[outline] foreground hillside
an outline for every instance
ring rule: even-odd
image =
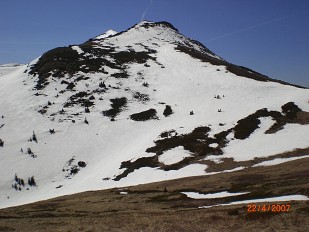
[[[309,90],[272,79],[247,68],[231,64],[210,51],[203,45],[182,35],[169,23],[142,22],[118,34],[111,31],[78,45],[52,49],[28,65],[24,65],[0,78],[0,208],[15,206],[79,192],[114,188],[192,176],[201,176],[224,172],[231,172],[258,166],[272,165],[308,157],[309,139]]]
[[[302,196],[308,193],[309,173],[308,175],[309,157],[294,161],[269,167],[257,167],[239,171],[198,177],[191,177],[125,188],[116,188],[108,190],[88,192],[66,196],[27,205],[0,210],[0,231],[7,231],[151,231],[281,231],[309,231],[309,201]],[[220,192],[238,193],[242,192],[246,194],[215,198],[197,199],[187,197],[187,192],[205,193],[212,194]],[[268,211],[248,212],[248,206],[255,204],[259,206],[267,205],[283,206],[290,205],[289,209],[284,208],[284,212]],[[249,199],[256,199],[244,203],[240,202]],[[292,196],[281,198],[275,196]],[[235,204],[223,205],[231,202]],[[294,201],[301,198],[303,201]],[[257,202],[261,198],[266,199]]]

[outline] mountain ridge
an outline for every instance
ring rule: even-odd
[[[223,65],[227,67],[227,71],[229,71],[237,75],[242,76],[260,81],[271,81],[276,82],[287,85],[291,85],[300,88],[306,88],[301,86],[292,84],[279,80],[273,79],[269,77],[245,67],[233,64],[223,59],[215,54],[206,47],[201,43],[195,40],[189,39],[183,44],[178,44],[176,48],[178,51],[186,53],[194,58],[202,60],[204,62],[210,62],[215,65]],[[136,24],[124,31],[117,33],[113,33],[106,38],[111,38],[119,36],[132,30],[138,30],[141,28],[145,28],[146,30],[150,28],[154,29],[162,27],[166,29],[170,29],[176,32],[180,36],[184,36],[179,33],[178,29],[171,24],[165,21],[159,22],[143,21],[137,24]],[[92,47],[91,43],[96,42],[104,42],[105,37],[101,38],[95,37],[80,45],[85,49],[89,49],[89,44],[91,48]],[[39,70],[35,66],[31,68],[30,74],[40,74]],[[63,49],[65,54],[70,52],[69,48],[74,46],[70,46],[68,47],[57,48],[53,50],[55,51],[57,49]],[[94,68],[97,69],[101,64],[99,60],[98,63]],[[53,51],[52,50],[42,55],[43,57]],[[112,50],[105,52],[113,52]],[[64,57],[65,60],[68,57]],[[41,59],[40,57],[39,63]],[[74,56],[74,54],[71,55]]]

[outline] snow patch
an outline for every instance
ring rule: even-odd
[[[211,156],[207,156],[203,159],[205,160],[209,160],[215,162],[217,164],[222,163],[223,162],[220,157],[219,157],[215,155],[209,155]]]
[[[113,30],[109,30],[104,33],[94,38],[97,39],[103,39],[113,35],[117,34],[117,32]]]
[[[197,207],[202,209],[205,208],[209,208],[219,206],[237,205],[240,204],[258,203],[263,202],[274,202],[293,201],[305,201],[309,200],[309,199],[307,196],[303,195],[289,195],[285,196],[275,197],[259,199],[254,199],[239,201],[232,202],[224,204],[220,204],[208,206],[205,206]]]
[[[209,144],[209,147],[214,148],[218,147],[218,143],[213,143]]]
[[[248,192],[232,193],[226,191],[214,193],[207,194],[203,194],[196,192],[181,192],[181,193],[186,195],[187,197],[195,199],[208,199],[221,198],[235,196],[242,195],[250,193],[251,192]]]
[[[76,51],[79,53],[77,54],[81,54],[84,53],[82,49],[78,46],[72,46],[71,48]]]
[[[159,162],[161,162],[165,164],[166,165],[170,165],[181,161],[185,158],[187,157],[191,157],[192,155],[191,153],[183,148],[183,146],[179,146],[165,152],[161,155],[159,157]]]

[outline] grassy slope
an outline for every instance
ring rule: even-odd
[[[124,190],[115,189],[87,192],[66,196],[22,206],[9,208],[0,210],[0,231],[223,231],[309,231],[309,202],[284,202],[292,205],[289,213],[273,213],[267,212],[247,213],[247,205],[222,206],[205,209],[200,209],[196,207],[222,203],[239,200],[294,194],[309,195],[309,157],[274,166],[250,168],[232,173],[224,173],[207,176],[191,177],[130,187]],[[188,198],[179,192],[185,191],[214,192],[226,190],[232,192],[250,191],[250,194],[226,198],[206,200],[204,199],[196,200]],[[127,195],[120,194],[121,191],[127,191]],[[167,193],[163,190],[167,187]]]

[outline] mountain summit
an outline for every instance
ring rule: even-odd
[[[118,33],[117,32],[113,30],[109,30],[104,33],[94,38],[97,39],[101,39],[109,37],[114,35]]]
[[[212,52],[202,44],[183,35],[171,23],[144,21],[120,33],[109,31],[78,45],[56,48],[46,52],[39,58],[5,75],[0,78],[0,154],[1,158],[0,207],[17,205],[77,192],[140,184],[183,177],[235,171],[258,165],[265,165],[304,157],[304,150],[308,150],[309,118],[308,90],[275,80],[247,68],[232,64]]]

